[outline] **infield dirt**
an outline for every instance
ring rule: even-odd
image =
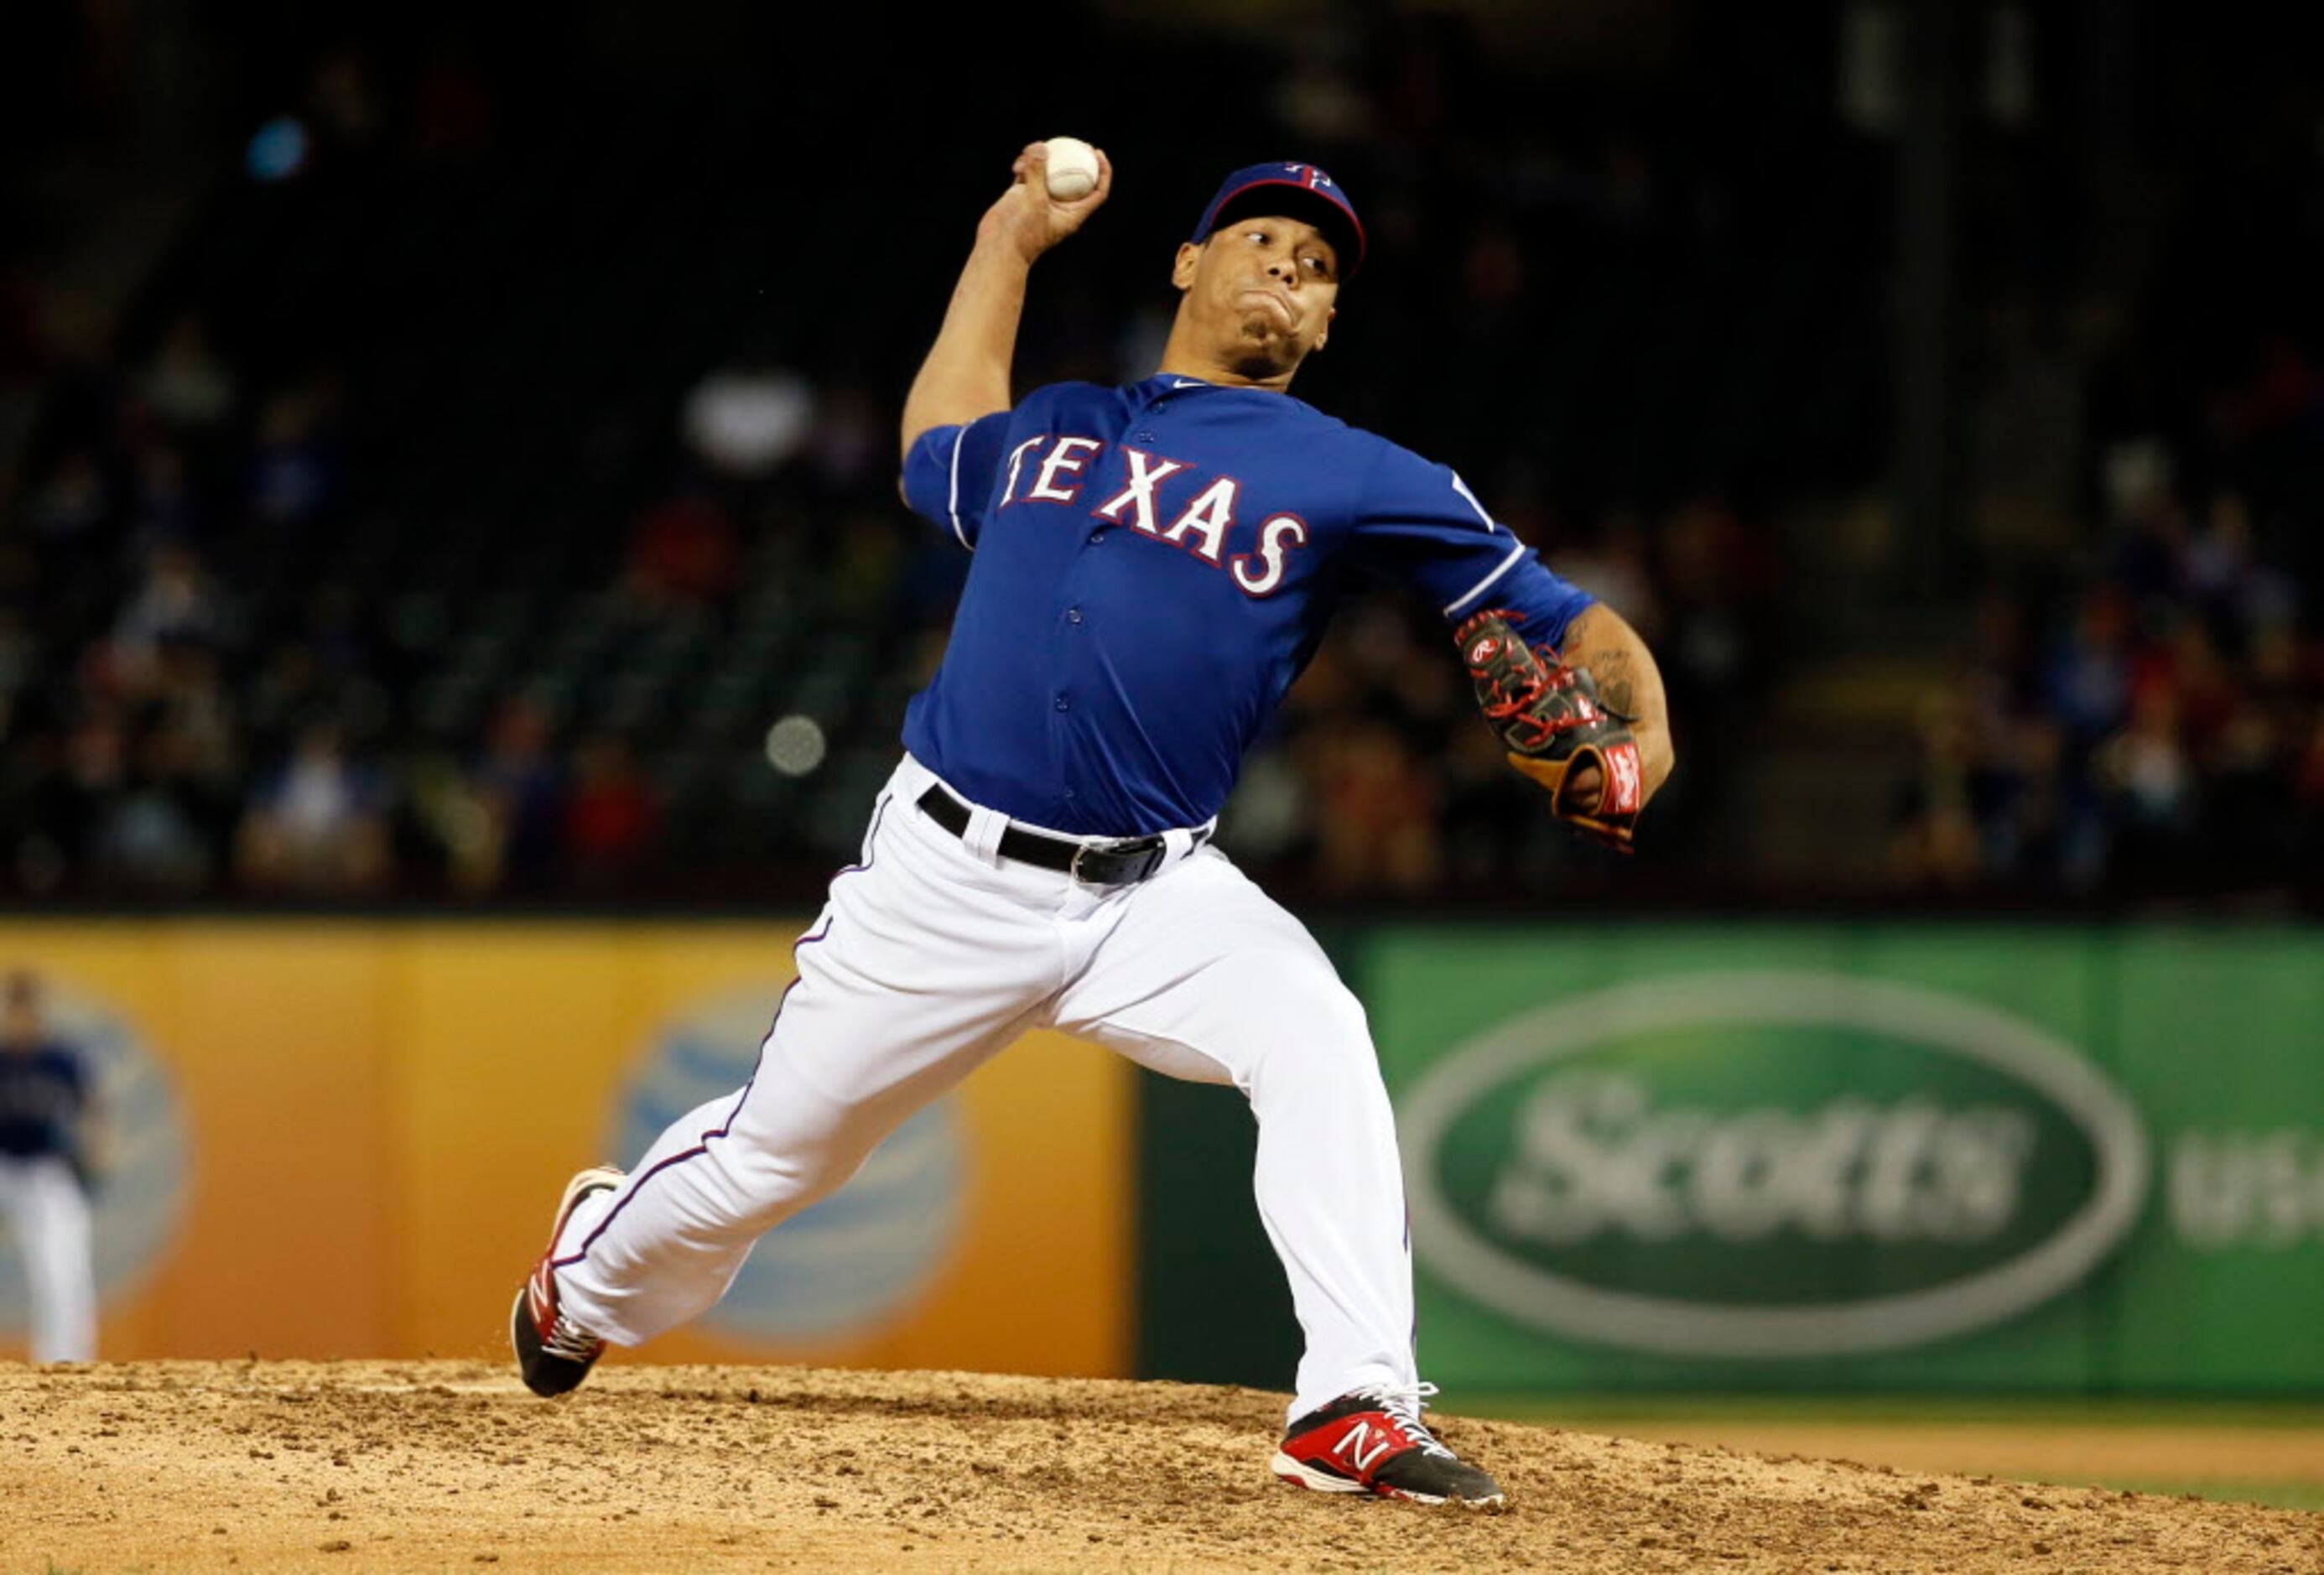
[[[234,1362],[0,1369],[0,1569],[44,1571],[935,1570],[1421,1570],[1962,1572],[2190,1570],[2218,1575],[2324,1571],[2324,1517],[2292,1511],[1873,1468],[1432,1415],[1446,1441],[1499,1474],[1514,1503],[1498,1515],[1302,1493],[1266,1473],[1285,1397],[1258,1391],[1121,1382],[754,1368],[608,1366],[574,1396],[545,1403],[524,1393],[503,1368],[478,1363]]]

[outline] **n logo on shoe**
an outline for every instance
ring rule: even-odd
[[[1393,1432],[1368,1423],[1359,1422],[1350,1427],[1332,1451],[1349,1460],[1360,1473],[1369,1473],[1376,1462],[1396,1447],[1397,1441]],[[1372,1445],[1375,1435],[1379,1441]]]

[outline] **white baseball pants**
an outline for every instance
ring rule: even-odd
[[[845,1183],[884,1136],[1032,1027],[1050,1027],[1093,1040],[1168,1076],[1234,1084],[1249,1097],[1259,1126],[1255,1191],[1263,1223],[1285,1266],[1305,1342],[1292,1417],[1360,1386],[1414,1384],[1412,1272],[1394,1121],[1362,1009],[1308,932],[1213,847],[1171,831],[1164,869],[1139,885],[1093,889],[1066,876],[996,855],[1005,818],[974,805],[965,834],[954,837],[916,807],[934,775],[908,754],[876,802],[861,862],[835,877],[825,908],[794,950],[798,969],[745,1088],[684,1116],[649,1149],[622,1186],[578,1207],[557,1247],[561,1308],[586,1330],[632,1346],[701,1314],[726,1291],[760,1235]]]
[[[69,1165],[62,1157],[18,1158],[0,1156],[0,1219],[7,1222],[23,1252],[30,1298],[30,1355],[34,1363],[94,1361],[97,1327],[90,1205]]]

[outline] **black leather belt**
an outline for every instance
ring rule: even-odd
[[[1111,842],[1086,843],[1034,833],[1011,824],[1003,831],[997,850],[1001,856],[1067,874],[1085,883],[1102,886],[1137,883],[1159,871],[1167,854],[1167,843],[1160,834]],[[934,822],[955,836],[964,835],[971,821],[971,810],[939,785],[931,785],[917,802]],[[1210,834],[1207,828],[1194,834],[1196,846]]]

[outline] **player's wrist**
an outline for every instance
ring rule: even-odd
[[[978,225],[977,242],[979,251],[991,248],[1026,267],[1062,238],[1046,208],[1019,184],[1005,193],[986,210]]]
[[[990,214],[980,226],[970,260],[970,267],[1012,272],[1020,278],[1047,249],[1047,245],[1025,236],[1018,227]]]

